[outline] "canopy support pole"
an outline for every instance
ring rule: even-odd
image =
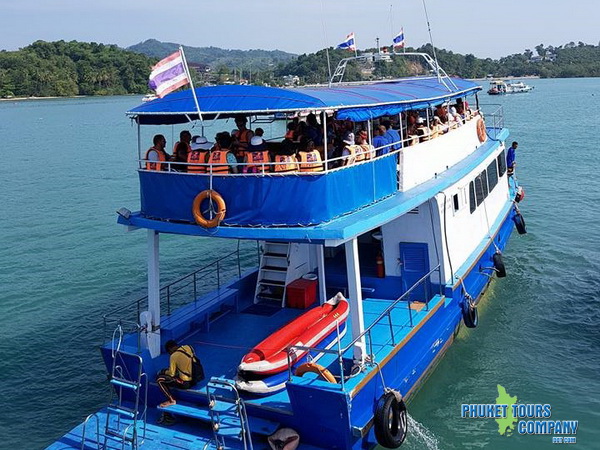
[[[322,115],[323,137],[324,155],[325,166],[324,168],[326,173],[328,170],[328,144],[327,123],[327,115],[325,110],[324,110]]]
[[[159,232],[148,229],[148,310],[151,316],[151,330],[147,330],[147,335],[148,347],[151,357],[155,358],[159,356],[161,352],[160,329],[160,320],[161,316],[160,305],[160,280],[159,257]]]
[[[326,288],[325,273],[325,268],[324,245],[319,243],[317,246],[317,256],[318,272],[318,276],[319,296],[320,304],[323,305],[327,300]]]
[[[137,136],[138,156],[138,161],[139,159],[138,165],[141,170],[142,166],[143,168],[141,160],[143,159],[142,155],[141,144],[141,126],[139,122],[136,117],[137,129]]]
[[[365,330],[362,299],[362,292],[358,251],[358,242],[356,236],[353,239],[345,243],[346,263],[349,292],[349,300],[350,315],[352,327],[352,340],[357,339]],[[363,336],[355,342],[353,351],[354,353],[354,361],[358,364],[364,363],[365,357],[365,337]]]

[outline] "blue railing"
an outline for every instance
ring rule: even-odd
[[[400,324],[401,328],[407,327],[412,328],[414,324],[413,311],[410,305],[415,301],[411,299],[411,295],[416,288],[423,284],[427,283],[431,286],[431,274],[438,273],[439,296],[443,295],[443,286],[441,282],[441,265],[438,265],[422,277],[416,282],[405,292],[385,309],[363,332],[356,337],[342,349],[339,338],[339,325],[338,328],[338,349],[322,349],[314,347],[296,346],[292,346],[288,348],[288,376],[290,381],[292,378],[292,355],[298,350],[302,352],[307,352],[312,355],[321,353],[335,355],[339,365],[340,375],[340,385],[342,390],[345,390],[344,360],[344,355],[355,348],[356,344],[360,342],[362,347],[363,340],[368,352],[368,356],[365,362],[371,365],[376,365],[375,357],[373,349],[373,339],[372,335],[374,327],[387,320],[389,327],[389,337],[393,346],[395,346],[396,342],[392,312],[401,302],[407,306],[409,313],[409,323]],[[423,308],[428,312],[431,298],[427,297]]]
[[[238,248],[231,252],[164,286],[160,290],[161,311],[168,316],[178,308],[192,302],[196,302],[201,295],[221,287],[224,283],[236,278],[240,279],[244,271],[258,266],[258,261],[251,257],[254,251],[249,249],[245,251],[241,250],[238,241]],[[103,343],[108,342],[113,329],[120,325],[126,333],[138,333],[138,350],[140,346],[139,338],[143,329],[139,319],[141,312],[147,308],[148,296],[146,295],[124,305],[118,307],[108,312],[103,315]],[[258,249],[256,255],[259,258]]]

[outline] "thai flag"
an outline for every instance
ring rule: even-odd
[[[354,33],[350,33],[346,38],[344,42],[340,43],[337,47],[339,49],[345,49],[353,51],[357,50],[356,49],[355,41],[355,37]]]
[[[190,82],[186,71],[182,54],[179,50],[160,61],[153,67],[149,79],[148,86],[155,91],[157,96],[162,98],[169,93],[189,83]]]
[[[403,28],[402,27],[400,33],[396,35],[393,39],[393,47],[396,48],[403,48],[405,44]]]

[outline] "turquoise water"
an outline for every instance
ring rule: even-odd
[[[145,283],[145,231],[127,233],[115,223],[115,210],[123,205],[134,209],[138,206],[136,130],[124,116],[124,111],[140,102],[138,97],[0,102],[0,131],[3,161],[0,167],[0,220],[3,226],[0,257],[0,352],[5,381],[0,388],[0,448],[42,448],[106,402],[108,393],[97,347],[102,338],[101,317],[104,311],[143,294]],[[482,103],[503,103],[512,138],[519,141],[517,176],[528,192],[522,208],[530,233],[525,237],[514,234],[505,254],[508,278],[493,283],[482,305],[479,328],[462,333],[408,408],[422,434],[414,433],[405,443],[407,449],[544,448],[550,445],[550,436],[499,436],[494,420],[460,419],[461,403],[494,403],[499,383],[522,403],[551,403],[554,420],[579,420],[578,448],[598,448],[600,440],[600,303],[596,294],[600,291],[598,229],[600,223],[597,142],[600,79],[536,80],[533,93],[496,98],[481,94]],[[161,240],[162,281],[171,280],[236,247],[235,242],[165,236]],[[171,146],[178,129],[161,128]],[[143,135],[143,148],[148,148],[153,128]],[[219,130],[207,130],[209,138]]]

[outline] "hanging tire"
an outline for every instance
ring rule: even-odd
[[[500,278],[506,277],[506,272],[501,253],[497,252],[493,254],[493,263],[496,273],[497,277]]]
[[[471,299],[466,299],[463,308],[463,320],[467,328],[473,328],[477,327],[478,323],[478,314],[477,307]]]
[[[386,448],[398,448],[404,441],[407,435],[408,429],[408,416],[406,406],[400,394],[390,391],[381,396],[378,402],[374,418],[374,429],[377,442],[382,446]]]
[[[522,235],[527,233],[525,221],[523,217],[520,212],[517,212],[513,218],[518,233]]]

